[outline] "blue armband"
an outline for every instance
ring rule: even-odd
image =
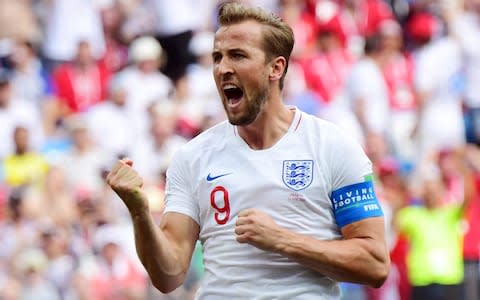
[[[337,224],[340,228],[351,223],[371,217],[383,216],[383,212],[375,194],[373,183],[372,181],[365,181],[365,182],[349,185],[341,188],[332,192],[331,196],[331,200],[334,214]]]

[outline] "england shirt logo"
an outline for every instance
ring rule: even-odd
[[[287,187],[293,190],[298,191],[307,188],[311,184],[313,177],[313,160],[284,160],[283,163],[283,181]]]

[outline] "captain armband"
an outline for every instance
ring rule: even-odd
[[[383,216],[383,212],[376,196],[373,185],[373,181],[369,180],[364,182],[345,186],[332,192],[331,196],[331,200],[334,214],[337,224],[340,228],[351,223],[372,217],[376,217]]]

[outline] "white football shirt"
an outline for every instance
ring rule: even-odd
[[[252,150],[238,134],[236,127],[226,121],[211,128],[192,140],[177,152],[167,172],[166,203],[165,212],[177,212],[189,216],[199,224],[204,253],[205,276],[195,299],[340,299],[340,289],[335,281],[309,269],[290,259],[274,253],[261,250],[251,245],[237,243],[234,231],[236,219],[239,212],[248,208],[256,208],[270,215],[279,225],[295,232],[322,240],[341,239],[341,234],[332,210],[331,193],[339,188],[364,181],[365,176],[371,174],[371,163],[355,140],[332,124],[296,109],[294,119],[287,133],[271,148],[262,150]]]

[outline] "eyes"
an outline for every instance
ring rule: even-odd
[[[231,55],[233,59],[239,60],[247,57],[243,54],[241,53],[235,53]]]
[[[237,61],[247,58],[247,55],[241,52],[233,51],[235,52],[228,53],[227,56],[229,58],[232,60]],[[220,63],[224,56],[222,54],[218,53],[214,53],[212,54],[213,62],[216,64]]]

